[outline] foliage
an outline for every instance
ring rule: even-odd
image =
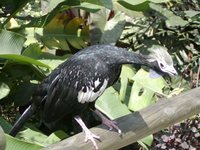
[[[0,145],[0,149],[5,149],[6,145],[6,140],[3,129],[2,129],[0,125],[0,142],[1,140]]]
[[[23,106],[29,103],[29,100],[36,84],[40,83],[54,68],[66,59],[81,49],[89,45],[100,43],[111,43],[121,47],[127,47],[134,51],[145,52],[154,45],[160,44],[167,47],[174,60],[179,73],[179,77],[167,78],[159,77],[154,79],[149,75],[150,73],[137,66],[132,66],[124,65],[118,82],[112,87],[108,88],[104,94],[97,100],[96,107],[108,116],[113,119],[120,117],[129,113],[140,109],[156,102],[159,97],[169,97],[178,94],[183,91],[199,85],[200,63],[200,51],[198,50],[200,45],[200,3],[194,0],[190,1],[186,0],[181,1],[157,0],[85,0],[81,1],[77,0],[72,1],[68,0],[40,0],[42,1],[20,0],[16,1],[10,0],[0,2],[0,69],[0,99],[1,109],[7,109],[7,105],[14,107]],[[55,132],[48,136],[44,135],[45,130],[36,132],[28,129],[18,137],[24,141],[6,135],[7,139],[10,144],[9,150],[13,147],[21,149],[39,148],[58,141],[68,136],[61,132],[61,136],[54,136]],[[1,111],[3,118],[0,118],[0,124],[7,134],[11,126],[5,119],[10,112],[6,114]],[[138,142],[146,149],[150,146],[153,140],[153,136],[149,136]],[[37,123],[37,119],[32,119],[31,128],[38,127]],[[39,141],[33,140],[32,136],[37,134]],[[13,112],[16,113],[16,108]]]

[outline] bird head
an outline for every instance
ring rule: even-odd
[[[159,70],[163,72],[173,76],[178,74],[177,73],[177,72],[173,65],[173,61],[166,48],[158,45],[154,45],[150,50],[150,53],[148,59],[149,62],[156,62]]]

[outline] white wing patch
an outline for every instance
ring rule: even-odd
[[[94,83],[95,88],[100,84],[99,77]]]
[[[101,88],[98,90],[100,91],[94,92],[93,89],[94,91],[94,87],[90,86],[91,87],[86,87],[86,92],[83,92],[81,89],[78,93],[78,102],[83,103],[87,102],[91,102],[97,99],[103,92],[106,88],[108,83],[108,81],[106,78],[103,82],[103,84]],[[96,88],[100,83],[99,79],[94,82]]]

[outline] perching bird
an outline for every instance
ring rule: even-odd
[[[26,110],[14,125],[10,132],[10,135],[15,136],[20,129],[27,120],[31,115],[38,111],[42,112],[42,119],[44,123],[50,123],[55,122],[63,118],[68,114],[73,114],[75,120],[79,123],[86,135],[86,140],[91,140],[96,149],[99,149],[94,139],[99,139],[99,137],[90,132],[90,131],[85,125],[79,115],[84,108],[87,107],[89,102],[93,102],[104,92],[106,88],[114,84],[117,80],[120,74],[122,64],[134,64],[145,65],[155,70],[163,72],[172,75],[176,75],[177,73],[173,66],[173,63],[171,58],[167,51],[163,49],[158,47],[151,55],[144,55],[130,52],[125,49],[121,48],[111,45],[96,45],[85,48],[72,56],[63,63],[58,66],[52,73],[45,78],[41,84],[40,83],[32,96],[31,101],[32,103]],[[121,131],[114,122],[108,119],[104,123],[110,127],[117,129],[120,134]],[[106,117],[97,110],[95,111],[104,121]]]

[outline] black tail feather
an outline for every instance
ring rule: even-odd
[[[36,106],[34,105],[30,105],[24,112],[17,121],[16,121],[11,130],[9,133],[9,135],[14,136],[12,137],[16,136],[16,135],[28,119],[34,114],[36,110]]]

